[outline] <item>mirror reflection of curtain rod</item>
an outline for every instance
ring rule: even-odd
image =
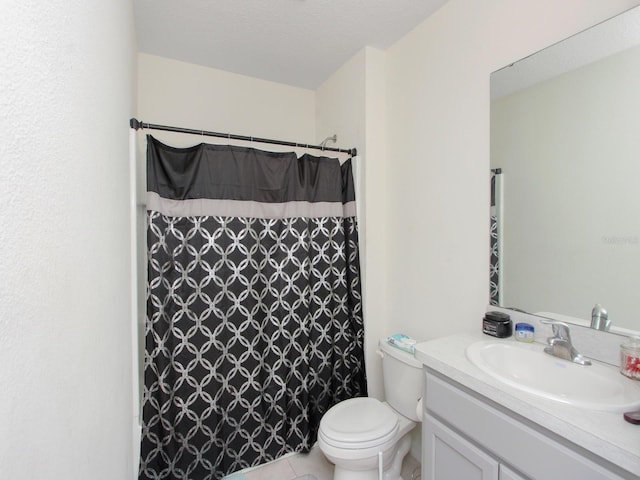
[[[285,141],[225,133],[213,132],[209,131],[153,124],[147,123],[140,121],[135,118],[130,118],[130,127],[135,130],[143,129],[158,130],[199,135],[238,140],[295,147],[309,149],[346,153],[356,157],[357,153],[357,148],[347,149],[343,149],[332,147],[327,147],[323,145],[334,137],[329,137],[323,141],[322,145],[314,145]]]

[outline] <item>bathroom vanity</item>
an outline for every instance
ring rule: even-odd
[[[542,480],[603,480],[640,479],[640,426],[625,422],[621,413],[588,409],[544,398],[508,385],[481,370],[468,359],[465,353],[468,346],[489,339],[486,335],[471,333],[450,336],[417,345],[415,357],[423,363],[425,393],[423,399],[422,467],[424,480],[517,480],[529,479]],[[519,343],[512,338],[495,341]],[[613,369],[613,375],[620,375]]]

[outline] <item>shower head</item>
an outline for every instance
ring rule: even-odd
[[[335,134],[332,136],[326,137],[320,144],[321,147],[324,148],[326,147],[326,144],[328,141],[337,142],[337,134]]]

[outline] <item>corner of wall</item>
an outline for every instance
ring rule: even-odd
[[[340,146],[358,147],[363,173],[360,227],[362,274],[363,296],[365,324],[365,356],[370,397],[383,398],[381,364],[376,352],[379,339],[389,333],[389,320],[386,298],[386,267],[387,263],[386,236],[386,203],[381,192],[385,189],[386,137],[385,109],[386,105],[384,52],[367,46],[353,56],[316,90],[316,132],[319,139],[336,132]]]

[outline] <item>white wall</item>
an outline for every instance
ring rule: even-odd
[[[504,260],[502,304],[533,312],[548,311],[588,319],[594,303],[602,303],[616,326],[637,329],[640,325],[637,314],[640,309],[640,297],[635,292],[640,264],[640,192],[638,187],[640,138],[636,126],[640,103],[637,80],[640,75],[640,47],[635,47],[493,102],[491,109],[491,167],[502,167],[504,177],[504,248],[500,256]]]
[[[128,119],[134,108],[135,45],[131,2],[126,0],[104,2],[28,1],[3,3],[0,37],[0,137],[0,298],[0,479],[130,479],[132,470],[131,358],[128,179]]]
[[[362,171],[361,216],[359,226],[363,288],[363,305],[365,324],[365,359],[367,367],[369,395],[379,398],[384,398],[380,358],[376,353],[378,339],[389,334],[390,318],[386,296],[386,283],[387,235],[384,222],[386,217],[385,183],[386,175],[386,149],[385,53],[372,48],[365,48],[348,61],[316,90],[316,127],[318,140],[336,132],[338,136],[338,144],[342,147],[357,147]]]
[[[597,0],[532,0],[515,2],[511,0],[450,0],[447,4],[387,51],[388,155],[389,174],[387,188],[390,214],[387,219],[389,247],[388,297],[394,326],[422,340],[466,329],[479,329],[481,317],[488,301],[489,228],[489,74],[497,69],[638,3],[630,0],[603,1]]]
[[[251,136],[311,143],[315,142],[315,99],[313,91],[272,82],[146,54],[138,54],[138,107],[139,119],[146,122]],[[200,137],[173,135],[152,130],[151,134],[159,139],[163,138],[189,145],[203,141]],[[224,141],[210,137],[203,140],[209,142]],[[267,148],[262,144],[255,144],[257,148]]]

